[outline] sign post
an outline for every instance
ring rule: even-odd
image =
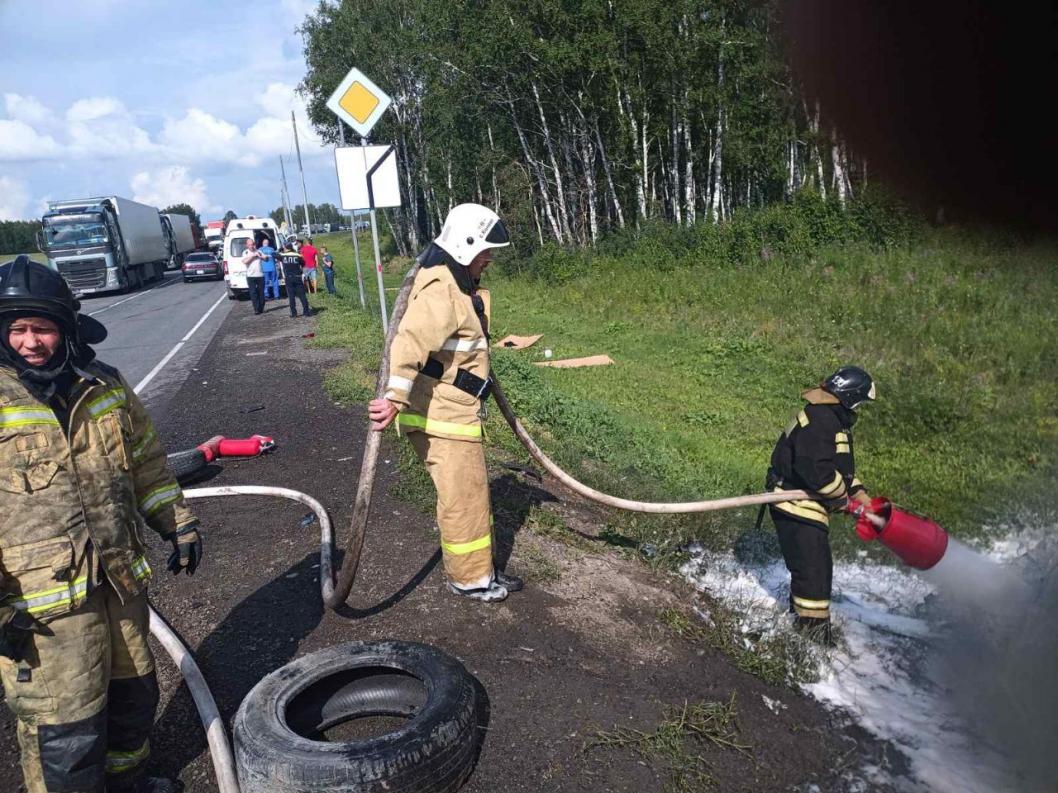
[[[360,300],[362,308],[366,308],[366,302],[364,284],[358,239],[356,215],[355,212],[350,212],[350,216],[351,230]],[[340,118],[338,122],[341,142],[343,148],[345,145],[345,125]]]
[[[353,232],[355,244],[356,230],[355,209],[369,209],[383,333],[388,333],[388,317],[382,271],[376,212],[377,207],[400,206],[395,157],[392,147],[368,146],[368,138],[371,131],[391,103],[391,98],[356,68],[352,68],[327,101],[327,107],[356,131],[362,137],[359,149],[344,147],[335,150],[336,164],[343,209],[353,211]],[[361,157],[349,157],[346,152],[361,152]],[[391,202],[394,185],[396,189],[396,203]],[[392,171],[392,182],[387,175]],[[370,155],[373,149],[378,157]],[[387,160],[393,167],[385,166]],[[376,174],[380,183],[375,184]]]

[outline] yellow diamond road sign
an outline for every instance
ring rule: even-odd
[[[327,107],[364,138],[368,137],[372,129],[391,103],[391,99],[358,69],[352,68],[327,101]]]

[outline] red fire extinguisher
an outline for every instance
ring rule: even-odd
[[[887,498],[875,497],[868,506],[850,503],[846,510],[857,517],[856,529],[857,535],[866,542],[878,540],[892,551],[907,564],[918,569],[927,570],[937,564],[946,552],[948,541],[948,533],[933,520],[896,508]]]

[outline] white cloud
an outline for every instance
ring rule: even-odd
[[[90,122],[110,116],[127,116],[127,110],[122,102],[112,97],[92,97],[78,100],[67,110],[66,115],[67,120],[75,123],[82,122]]]
[[[221,212],[221,208],[209,199],[206,184],[203,179],[192,176],[187,167],[176,165],[172,165],[152,171],[140,171],[133,176],[130,183],[134,200],[161,208],[178,203],[188,203],[201,214]]]
[[[4,93],[4,102],[6,113],[10,119],[23,122],[31,126],[38,127],[48,124],[53,118],[52,112],[34,97],[11,93]]]
[[[29,161],[45,159],[57,156],[61,151],[59,144],[49,135],[40,133],[24,121],[0,119],[0,161]]]
[[[219,118],[199,108],[190,108],[182,118],[166,120],[158,140],[171,157],[192,162],[209,161],[229,162],[254,167],[271,158],[288,155],[293,149],[293,133],[288,114],[293,110],[298,123],[299,139],[303,156],[314,156],[324,153],[322,143],[309,123],[304,103],[291,85],[273,81],[254,100],[266,113],[243,132],[237,125]]]
[[[8,176],[0,176],[0,220],[23,220],[28,219],[29,193],[24,183]]]
[[[137,124],[121,100],[111,97],[94,97],[76,101],[66,112],[69,156],[114,158],[134,154],[148,153],[156,148],[148,133]]]
[[[213,160],[236,162],[248,165],[255,165],[245,148],[243,136],[238,126],[218,118],[200,108],[190,108],[182,119],[167,119],[160,135],[160,142],[173,156],[192,161]]]

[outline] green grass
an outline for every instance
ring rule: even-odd
[[[493,294],[493,335],[545,333],[534,349],[497,352],[493,364],[516,410],[544,448],[575,475],[600,489],[639,499],[680,500],[726,496],[759,491],[775,438],[801,404],[799,393],[842,363],[861,364],[876,376],[880,400],[864,409],[855,433],[859,474],[870,490],[937,519],[958,536],[973,536],[983,520],[1046,503],[1046,490],[1058,467],[1058,357],[1053,318],[1058,312],[1058,279],[1054,248],[930,231],[909,245],[875,249],[853,243],[733,259],[716,253],[716,239],[667,244],[663,235],[603,246],[595,253],[544,250],[527,264],[502,251],[485,279]],[[372,391],[381,338],[373,269],[367,265],[369,310],[359,308],[349,236],[321,238],[337,257],[341,298],[317,297],[324,308],[316,343],[350,349],[352,361],[328,376],[327,385],[335,398],[364,400]],[[753,521],[752,511],[733,514],[663,518],[629,514],[615,517],[615,532],[641,543],[650,541],[666,555],[680,540],[697,535],[714,547],[728,547]],[[613,366],[568,371],[533,367],[547,346],[560,358],[607,352],[617,363]],[[491,449],[525,458],[497,411],[492,409],[487,428]],[[406,260],[387,269],[387,286],[397,286],[408,264]],[[855,547],[849,531],[832,532],[838,552]]]
[[[749,757],[752,747],[741,742],[736,697],[733,692],[728,702],[702,702],[692,705],[688,702],[666,708],[662,720],[653,731],[647,732],[617,725],[613,730],[599,730],[586,746],[585,752],[596,748],[631,750],[649,766],[663,772],[667,777],[664,789],[667,793],[689,793],[714,788],[715,781],[710,771],[710,763],[701,753],[709,747],[731,750]]]

